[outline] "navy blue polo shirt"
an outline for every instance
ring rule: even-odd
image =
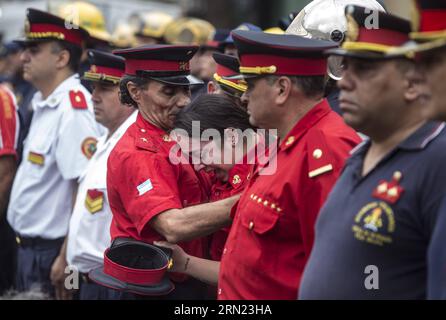
[[[420,128],[385,157],[366,176],[362,176],[363,161],[371,142],[366,141],[355,149],[321,211],[316,224],[315,242],[301,282],[298,299],[426,299],[427,265],[427,250],[442,198],[446,192],[446,132],[444,123],[428,122]]]
[[[439,210],[437,221],[428,254],[428,299],[439,299],[446,300],[446,198],[445,198]]]

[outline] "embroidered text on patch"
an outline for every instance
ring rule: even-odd
[[[147,180],[138,186],[137,185],[137,189],[139,192],[139,196],[140,196],[153,189],[153,186],[150,179]]]

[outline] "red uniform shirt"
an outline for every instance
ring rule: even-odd
[[[111,227],[111,238],[128,237],[149,243],[160,240],[165,240],[163,236],[158,233],[149,225],[149,221],[158,214],[170,209],[180,209],[184,207],[199,204],[208,201],[207,191],[202,185],[202,180],[207,178],[196,172],[190,164],[173,164],[169,158],[169,152],[176,143],[170,141],[169,136],[166,132],[144,120],[139,113],[136,122],[131,125],[112,151],[108,159],[107,182],[107,189],[110,205],[113,215]],[[206,249],[205,244],[205,239],[197,239],[192,241],[178,244],[188,253],[195,256],[202,257]]]
[[[303,270],[313,245],[315,220],[320,209],[341,171],[350,150],[361,140],[354,130],[348,127],[338,115],[330,109],[325,99],[305,115],[294,127],[288,135],[281,143],[277,151],[277,171],[271,175],[258,175],[263,167],[257,166],[245,190],[236,206],[233,224],[222,257],[220,270],[218,295],[219,299],[296,299],[298,287]]]
[[[254,165],[244,163],[240,164],[236,164],[229,172],[228,181],[225,183],[219,180],[212,186],[211,195],[211,201],[216,201],[228,198],[242,192],[246,186]],[[210,252],[211,260],[220,261],[225,244],[229,233],[230,227],[226,227],[214,233],[211,238]]]
[[[12,155],[17,157],[16,149],[18,140],[19,130],[19,123],[17,114],[17,110],[14,98],[11,92],[5,86],[0,86],[0,156],[7,155]]]

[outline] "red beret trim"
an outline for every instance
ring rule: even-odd
[[[217,63],[217,68],[216,72],[219,76],[224,77],[236,75],[239,73],[234,71],[222,65],[218,64]]]
[[[108,76],[112,76],[121,78],[124,74],[124,70],[120,69],[113,68],[96,65],[92,65],[90,71],[90,72],[100,74],[104,74]]]
[[[27,35],[27,37],[32,38],[44,38],[46,33],[58,33],[63,35],[63,39],[59,39],[81,46],[82,45],[83,37],[81,32],[77,29],[69,29],[59,26],[51,24],[31,24],[30,31]],[[49,35],[48,37],[51,38],[53,36]]]
[[[189,66],[189,62],[181,61],[152,60],[146,60],[126,59],[125,64],[125,73],[131,75],[136,75],[136,71],[168,71],[166,72],[173,71],[188,71],[190,70]]]
[[[446,30],[446,10],[442,10],[438,9],[439,10],[425,10],[421,12],[420,31],[423,32],[437,31]]]
[[[409,34],[387,29],[370,29],[361,27],[359,31],[359,36],[356,42],[361,42],[379,44],[389,46],[400,46],[410,40],[409,38]]]
[[[273,74],[286,75],[309,76],[322,75],[326,74],[327,68],[327,60],[324,58],[295,58],[263,54],[246,54],[240,56],[241,62],[241,67],[262,67],[275,66],[276,70]]]

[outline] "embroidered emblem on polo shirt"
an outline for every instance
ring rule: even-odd
[[[153,189],[153,185],[152,184],[151,179],[149,179],[147,180],[141,184],[137,186],[137,189],[139,193],[139,197],[140,196]]]
[[[392,243],[392,235],[395,230],[395,222],[394,213],[391,207],[386,203],[382,201],[377,201],[365,205],[358,213],[355,217],[354,223],[352,227],[352,230],[356,239],[370,244],[381,246]]]
[[[94,189],[90,189],[86,191],[88,192],[87,193],[85,201],[85,205],[88,211],[92,214],[93,214],[102,210],[104,201],[104,193],[98,190]]]

